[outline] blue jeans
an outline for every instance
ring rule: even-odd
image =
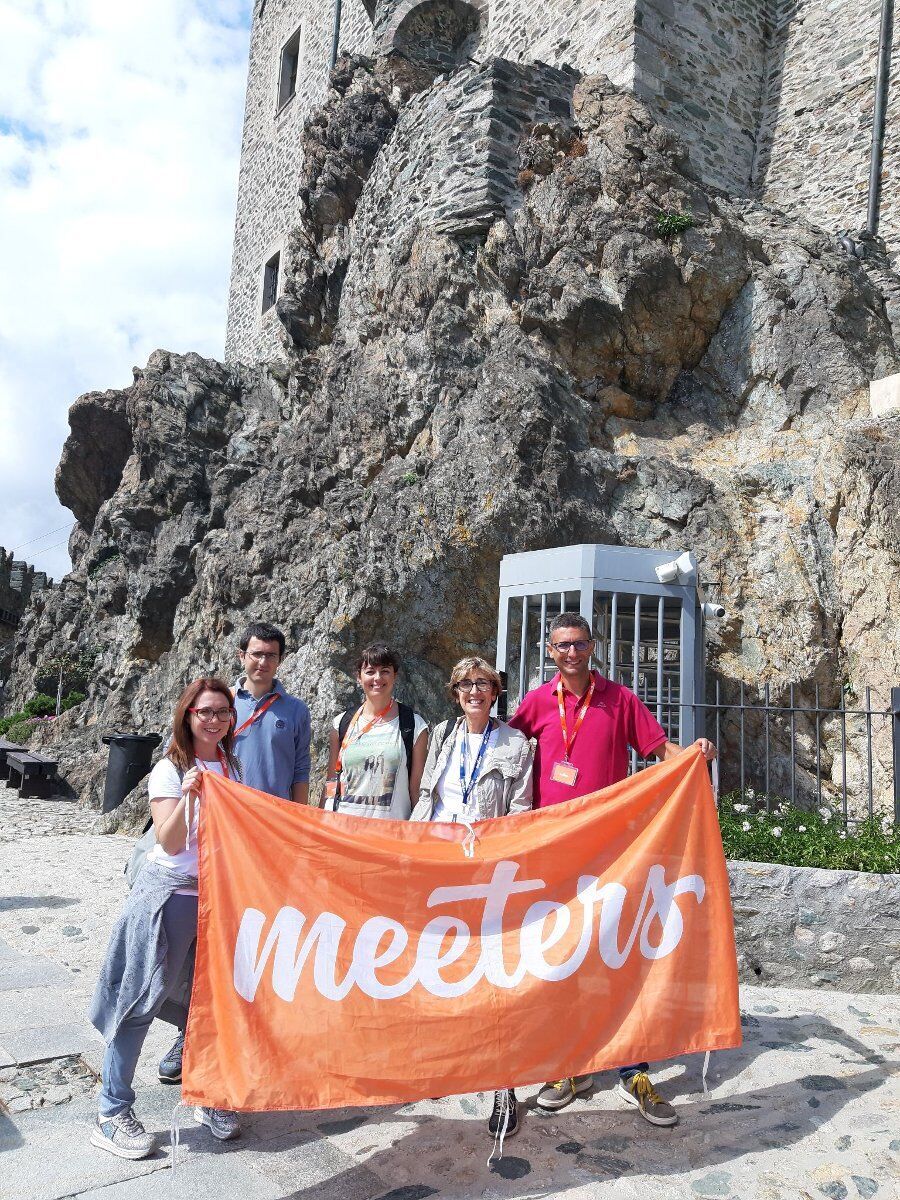
[[[114,1038],[107,1046],[102,1069],[102,1085],[98,1107],[101,1119],[117,1115],[133,1106],[135,1098],[132,1082],[143,1044],[151,1023],[165,1000],[164,995],[153,1012],[124,1020]],[[197,918],[198,900],[196,896],[173,894],[167,901],[161,914],[168,946],[167,973],[174,986],[177,982],[186,958],[197,935]]]

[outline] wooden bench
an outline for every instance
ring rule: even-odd
[[[46,798],[55,794],[57,790],[56,773],[57,762],[41,755],[31,753],[19,748],[17,751],[8,750],[6,756],[8,785],[18,790],[19,798]]]
[[[5,779],[7,775],[7,754],[10,752],[27,752],[27,748],[0,738],[0,779]]]

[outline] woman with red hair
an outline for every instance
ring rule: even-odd
[[[175,708],[171,740],[165,754],[149,774],[148,789],[156,843],[140,871],[113,932],[92,1002],[91,1020],[107,1042],[97,1120],[90,1139],[93,1145],[130,1160],[150,1155],[156,1142],[133,1114],[133,1077],[145,1037],[154,1018],[161,1015],[183,1030],[187,1011],[172,998],[189,963],[197,933],[197,833],[200,785],[203,772],[210,771],[239,779],[240,765],[233,752],[234,709],[232,692],[220,678],[206,677],[194,681],[182,693]],[[234,1138],[241,1130],[235,1113],[224,1110],[197,1107],[194,1114],[220,1141]]]

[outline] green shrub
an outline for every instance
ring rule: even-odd
[[[24,719],[16,722],[10,725],[6,733],[6,738],[11,742],[20,745],[27,745],[34,729],[35,720]]]
[[[40,717],[44,716],[55,715],[56,709],[56,699],[44,693],[39,693],[25,703],[24,710],[29,716]]]
[[[85,701],[86,697],[84,693],[77,691],[72,691],[63,699],[61,707],[62,711],[66,711]]]
[[[656,231],[658,236],[666,239],[677,235],[692,227],[694,223],[693,219],[689,214],[673,211],[659,213],[656,220]]]
[[[0,737],[7,737],[9,728],[14,724],[20,722],[28,718],[28,714],[23,711],[19,711],[0,719]]]
[[[730,793],[720,799],[719,815],[723,844],[727,858],[831,869],[886,873],[900,873],[900,828],[889,818],[858,822],[845,829],[839,816],[825,806],[813,811],[793,808],[785,801],[770,797],[768,812],[764,798],[747,788],[742,802],[740,792]]]

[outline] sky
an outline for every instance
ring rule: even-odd
[[[252,0],[0,0],[0,544],[58,579],[70,568],[65,542],[74,517],[55,499],[54,474],[68,429],[67,408],[82,392],[127,386],[154,348],[222,356]]]

